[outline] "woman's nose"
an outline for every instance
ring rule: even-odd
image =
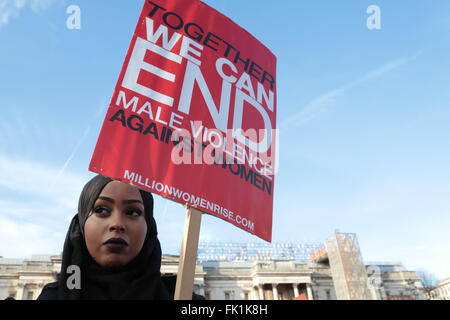
[[[109,231],[124,232],[126,229],[126,227],[121,214],[117,212],[116,212],[112,214],[111,219],[109,230]]]

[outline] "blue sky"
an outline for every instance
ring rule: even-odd
[[[277,56],[278,111],[277,122],[280,129],[280,170],[276,177],[273,222],[273,241],[312,242],[323,241],[335,231],[357,233],[364,261],[401,261],[409,269],[426,269],[441,279],[450,276],[450,132],[448,128],[450,117],[450,2],[445,0],[423,1],[413,4],[409,1],[356,0],[346,1],[262,1],[210,0],[205,2],[226,15],[255,36]],[[92,174],[87,169],[106,111],[144,1],[30,0],[0,0],[0,257],[28,257],[32,254],[60,253],[70,219],[75,214],[79,193]],[[161,242],[164,253],[175,253],[180,248],[185,212],[182,206],[156,196],[155,213]],[[203,215],[200,240],[235,241],[261,241],[255,237],[219,219]],[[81,30],[68,30],[66,8],[73,3],[81,8]],[[366,25],[369,5],[377,5],[381,10],[381,30],[369,30]]]

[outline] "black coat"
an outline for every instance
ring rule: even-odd
[[[42,291],[37,300],[58,300],[58,290],[59,282],[52,282],[45,285]],[[167,290],[171,295],[172,300],[174,295],[176,284],[176,276],[162,276],[161,278],[163,283]],[[205,297],[197,294],[193,293],[192,300],[205,300]]]

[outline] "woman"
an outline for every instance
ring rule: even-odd
[[[78,213],[72,220],[66,238],[64,246],[60,276],[58,281],[45,286],[38,299],[42,300],[59,299],[171,299],[173,294],[169,293],[160,273],[161,259],[161,250],[157,235],[156,223],[153,217],[153,198],[151,194],[124,183],[99,175],[89,181],[85,186],[80,197],[78,207]]]

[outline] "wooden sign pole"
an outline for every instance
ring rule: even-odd
[[[202,212],[192,207],[187,207],[185,222],[180,255],[179,266],[178,270],[174,300],[191,300],[192,298],[194,280],[198,245],[201,221]]]

